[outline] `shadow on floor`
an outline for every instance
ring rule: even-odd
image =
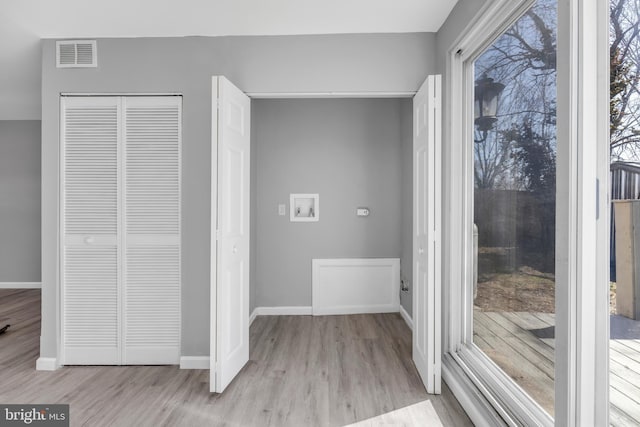
[[[640,321],[631,319],[618,315],[610,315],[610,339],[622,340],[629,339],[640,339]],[[529,331],[539,338],[544,339],[555,338],[555,327],[553,326],[537,329],[530,329]]]

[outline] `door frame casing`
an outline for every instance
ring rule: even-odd
[[[556,298],[556,323],[561,325],[556,334],[556,342],[561,345],[563,359],[556,358],[556,424],[570,426],[609,425],[609,275],[609,169],[609,0],[570,0],[559,2],[558,22],[565,24],[558,27],[558,58],[565,59],[558,62],[558,140],[568,142],[558,146],[558,164],[562,158],[568,167],[558,169],[558,200],[568,200],[557,212],[557,224],[569,223],[569,228],[557,227],[557,242],[567,242],[568,248],[564,254],[556,250],[556,263],[562,267],[556,276],[565,284]]]
[[[219,117],[213,121],[213,114],[219,115],[218,100],[218,76],[212,76],[211,101],[211,165],[210,170],[211,198],[210,202],[211,206],[210,253],[210,281],[212,285],[210,287],[210,345],[209,362],[210,384],[216,384],[217,364],[216,358],[217,352],[217,258],[217,235],[218,213],[218,152],[217,148],[218,128]],[[215,284],[215,293],[213,284]],[[216,339],[212,339],[215,335]]]

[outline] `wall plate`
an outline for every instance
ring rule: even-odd
[[[290,222],[315,222],[319,221],[319,194],[290,194]]]

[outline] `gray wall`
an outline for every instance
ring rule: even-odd
[[[445,94],[446,84],[445,82],[448,53],[453,47],[454,42],[462,35],[464,31],[470,24],[480,10],[488,0],[458,0],[452,11],[444,23],[436,34],[436,59],[437,67],[436,72],[443,75],[443,99],[446,99]],[[446,123],[445,114],[443,114],[443,122]],[[442,112],[446,113],[446,109]]]
[[[224,74],[243,90],[251,92],[386,91],[416,91],[427,75],[435,71],[435,34],[419,33],[413,34],[256,37],[98,39],[98,69],[55,69],[55,40],[43,41],[42,100],[42,324],[41,357],[55,357],[57,353],[56,333],[57,255],[58,192],[57,183],[58,172],[59,96],[60,92],[140,92],[145,93],[178,92],[183,94],[183,292],[183,355],[207,355],[209,347],[209,266],[211,75]]]
[[[412,114],[406,107],[412,101],[405,99],[314,99],[310,100],[254,100],[252,113],[255,127],[257,179],[256,276],[256,306],[311,306],[311,259],[316,258],[361,258],[376,257],[397,258],[401,256],[401,226],[403,217],[402,182],[402,136],[408,132],[401,127],[408,124],[402,113]],[[318,222],[305,223],[289,222],[289,193],[318,193],[320,198],[320,217]],[[370,217],[356,217],[356,207],[369,207],[371,212]],[[286,216],[278,216],[278,203],[288,207]]]
[[[21,120],[19,121],[0,121],[0,282],[40,282],[41,276],[40,214],[41,204],[40,180],[41,146],[41,128],[39,120]]]

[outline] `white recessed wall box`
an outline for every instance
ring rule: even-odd
[[[315,222],[319,221],[319,194],[290,194],[290,221],[295,222]]]

